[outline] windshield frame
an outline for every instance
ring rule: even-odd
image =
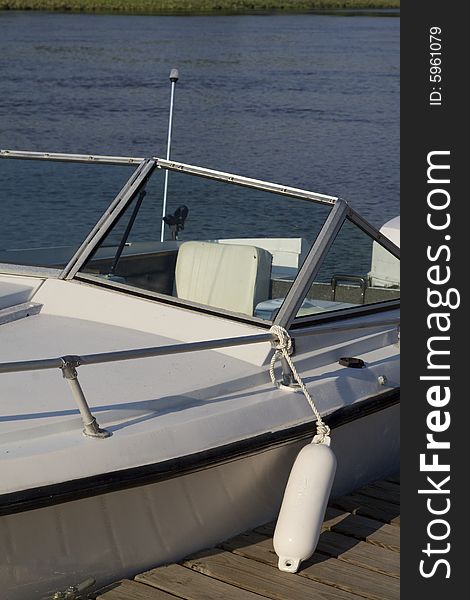
[[[66,280],[77,278],[135,295],[147,297],[173,305],[177,305],[258,325],[269,326],[273,323],[286,328],[302,323],[306,324],[335,317],[374,312],[400,306],[398,299],[299,318],[297,312],[340,228],[347,219],[355,224],[394,256],[400,259],[400,249],[362,217],[341,198],[279,184],[156,157],[147,158],[32,152],[0,150],[0,158],[13,158],[29,160],[46,160],[64,162],[77,162],[95,164],[136,165],[135,170],[63,269],[40,269],[46,275]],[[243,187],[265,191],[301,200],[329,206],[331,209],[282,303],[273,321],[266,321],[257,317],[243,316],[238,315],[222,309],[199,305],[192,302],[114,282],[104,282],[80,270],[97,248],[120,216],[145,186],[155,169],[174,171]],[[16,266],[6,264],[7,272],[12,272]],[[27,267],[27,271],[39,273],[39,269]],[[18,268],[24,272],[20,264]]]

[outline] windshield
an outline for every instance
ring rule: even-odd
[[[231,176],[224,180],[192,175],[178,170],[172,173],[158,168],[116,217],[114,223],[79,271],[103,280],[136,288],[205,307],[265,319],[261,303],[277,298],[289,289],[331,209],[332,201],[320,203],[289,197],[287,188],[278,187],[276,193],[260,188],[272,186],[259,182],[248,185],[235,185],[237,176]],[[166,212],[162,231],[162,210],[166,176],[168,176]]]
[[[137,166],[98,164],[85,164],[32,160],[9,159],[0,161],[0,263],[58,268],[64,268],[92,227]]]
[[[398,299],[400,291],[399,254],[343,201],[333,197],[193,166],[156,159],[114,159],[114,164],[96,164],[97,160],[111,157],[82,157],[88,164],[18,161],[1,161],[3,181],[0,209],[0,263],[58,268],[61,278],[79,278],[196,309],[250,320],[288,324],[322,313],[352,309]]]
[[[310,262],[320,261],[313,284],[305,288],[304,300],[298,312],[298,317],[399,298],[398,259],[376,243],[371,236],[354,225],[341,227],[338,234],[331,233],[328,253],[310,252],[335,203],[335,198],[303,197],[288,188],[251,180],[173,162],[173,170],[156,169],[115,216],[109,229],[80,267],[79,275],[125,288],[142,290],[155,296],[209,310],[269,321],[274,320],[308,256]],[[383,283],[379,278],[383,261],[391,263],[391,281]],[[165,204],[166,210],[162,228],[162,211]]]

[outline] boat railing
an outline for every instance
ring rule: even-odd
[[[268,342],[274,343],[277,339],[276,333],[268,332],[251,335],[167,345],[81,355],[68,355],[52,358],[0,363],[0,373],[13,373],[60,368],[63,376],[68,382],[81,416],[84,428],[83,433],[88,436],[96,438],[105,438],[111,435],[109,431],[100,427],[96,419],[92,414],[82,388],[78,380],[77,368],[80,366],[154,357],[199,351],[210,350]],[[390,327],[399,327],[399,317],[379,320],[370,320],[352,324],[337,324],[312,327],[295,331],[295,338],[316,334],[324,334],[350,331],[360,329]],[[292,381],[290,369],[285,361],[281,361],[283,373],[283,383],[289,385]]]
[[[115,165],[139,165],[146,159],[137,157],[129,157],[102,155],[80,154],[45,152],[23,151],[0,149],[0,158],[27,160],[37,160],[61,162],[88,163]]]

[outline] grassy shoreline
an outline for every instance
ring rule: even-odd
[[[213,14],[259,12],[266,11],[290,13],[318,10],[343,10],[399,8],[401,0],[251,0],[0,0],[0,10],[38,10],[68,12],[99,13],[119,13],[148,15],[169,14]]]

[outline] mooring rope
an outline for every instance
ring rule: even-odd
[[[273,325],[269,331],[276,336],[278,341],[275,347],[275,351],[271,359],[269,371],[272,383],[278,388],[281,388],[281,384],[276,379],[274,370],[276,361],[284,357],[291,370],[295,380],[298,384],[310,406],[316,418],[316,428],[317,434],[313,441],[317,443],[328,443],[326,439],[330,434],[330,430],[329,426],[325,424],[311,396],[301,378],[291,358],[292,348],[292,340],[286,329],[278,325]]]

